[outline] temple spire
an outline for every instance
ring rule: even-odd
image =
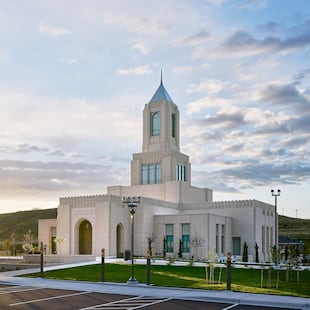
[[[163,84],[163,74],[161,69],[160,85],[153,96],[149,103],[154,102],[159,102],[163,100],[165,100],[171,103],[173,103],[173,102],[170,96],[165,88]]]

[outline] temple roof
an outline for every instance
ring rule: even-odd
[[[149,103],[155,102],[159,102],[165,100],[171,103],[174,103],[164,86],[161,79],[160,85],[151,99]]]

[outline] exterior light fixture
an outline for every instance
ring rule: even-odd
[[[131,276],[127,282],[129,284],[138,284],[138,282],[135,278],[134,273],[134,216],[139,203],[140,203],[140,197],[134,197],[123,197],[122,199],[123,203],[127,204],[129,211],[129,212],[131,215]]]

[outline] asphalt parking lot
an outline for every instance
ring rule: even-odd
[[[111,310],[132,310],[137,309],[160,310],[191,310],[195,309],[200,310],[204,309],[211,310],[227,310],[231,309],[238,310],[261,310],[265,309],[270,310],[276,309],[279,310],[287,308],[278,308],[251,306],[235,304],[202,301],[182,300],[165,297],[143,296],[131,296],[118,294],[104,293],[85,291],[69,290],[49,288],[42,288],[38,287],[0,284],[0,309],[20,309],[25,310],[42,309],[47,310],[51,309],[66,310],[98,309]]]

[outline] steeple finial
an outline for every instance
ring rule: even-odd
[[[151,99],[149,103],[155,102],[159,102],[165,100],[171,103],[173,103],[173,102],[163,84],[163,73],[161,69],[161,71],[160,84],[158,88],[155,93]]]

